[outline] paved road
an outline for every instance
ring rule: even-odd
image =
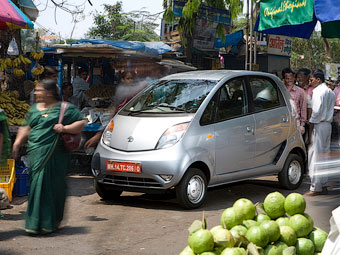
[[[265,196],[270,192],[277,190],[288,196],[289,191],[279,189],[275,177],[271,177],[253,180],[212,189],[208,193],[207,201],[202,208],[190,211],[182,210],[177,204],[173,197],[165,196],[150,196],[133,193],[124,193],[119,201],[113,202],[102,201],[95,192],[92,185],[92,178],[88,176],[73,175],[68,177],[69,187],[69,196],[67,202],[66,218],[63,227],[57,232],[47,236],[37,237],[28,236],[23,230],[25,209],[27,197],[15,198],[12,204],[12,208],[2,211],[4,218],[0,220],[0,255],[23,255],[28,254],[32,255],[75,254],[85,255],[90,254],[116,254],[133,255],[137,254],[158,255],[171,255],[178,254],[186,246],[188,233],[187,229],[195,219],[200,219],[204,209],[209,228],[219,224],[220,216],[225,208],[232,206],[235,200],[242,197],[248,198],[255,202],[263,202]],[[306,197],[307,203],[306,212],[312,216],[316,226],[329,230],[329,219],[331,215],[331,211],[339,205],[340,190],[336,190],[325,196],[311,197]],[[308,189],[308,183],[304,182],[297,191],[303,195]]]

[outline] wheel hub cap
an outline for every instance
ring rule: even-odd
[[[199,176],[193,176],[190,180],[188,184],[187,190],[187,194],[190,201],[190,202],[195,203],[199,203],[202,198],[204,194],[204,183],[203,179]]]
[[[288,173],[290,183],[295,184],[297,184],[298,183],[300,179],[302,174],[301,171],[301,167],[298,161],[295,160],[290,163]]]

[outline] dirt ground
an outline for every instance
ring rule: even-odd
[[[153,196],[137,193],[130,193],[124,192],[118,201],[102,201],[94,191],[92,176],[72,175],[68,177],[69,191],[65,221],[61,229],[50,235],[34,237],[28,235],[23,231],[24,221],[24,215],[27,204],[27,197],[15,197],[11,205],[11,209],[3,210],[4,217],[0,221],[0,255],[8,255],[29,255],[78,254],[84,255],[91,254],[116,254],[133,255],[137,254],[158,255],[171,255],[178,254],[187,244],[188,233],[187,229],[195,219],[200,219],[203,210],[207,219],[209,228],[219,224],[220,216],[225,208],[232,206],[235,200],[242,197],[246,197],[254,202],[262,202],[268,193],[277,190],[286,195],[291,192],[279,189],[275,177],[264,178],[220,187],[209,190],[206,203],[200,209],[189,211],[181,209],[173,196]],[[333,190],[329,195],[314,197],[306,197],[307,203],[307,212],[313,217],[315,225],[329,231],[329,219],[331,215],[331,211],[339,205],[340,190]],[[297,191],[302,194],[308,190],[308,183],[304,182]]]

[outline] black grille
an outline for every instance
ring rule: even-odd
[[[103,180],[104,183],[109,183],[113,184],[129,186],[148,187],[162,187],[161,184],[153,179],[149,178],[131,177],[120,176],[106,175]]]

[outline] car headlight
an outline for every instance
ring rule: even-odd
[[[156,146],[156,150],[157,149],[167,148],[172,146],[178,142],[182,137],[187,129],[189,125],[189,121],[188,123],[183,123],[175,125],[167,129],[160,138]]]
[[[112,133],[114,128],[114,122],[112,119],[106,127],[103,133],[102,138],[103,143],[109,146],[111,142]]]

